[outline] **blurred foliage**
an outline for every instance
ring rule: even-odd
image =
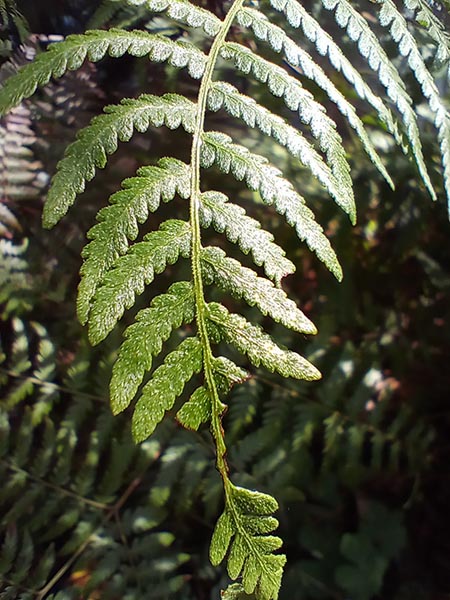
[[[274,213],[267,211],[266,220],[297,266],[297,274],[285,283],[292,296],[318,326],[319,333],[303,352],[325,373],[321,383],[279,382],[257,371],[247,383],[232,393],[227,418],[230,467],[242,473],[235,482],[275,494],[280,503],[280,532],[289,561],[281,593],[283,599],[419,600],[446,597],[450,592],[449,457],[448,359],[450,355],[450,232],[443,192],[437,203],[430,204],[416,180],[414,169],[402,155],[390,156],[388,138],[378,131],[373,137],[395,177],[397,191],[390,190],[356,149],[351,156],[360,223],[354,229],[325,202],[321,190],[282,152],[271,160],[285,167],[316,200],[316,213],[331,239],[344,268],[345,280],[339,285],[297,241]],[[211,461],[213,450],[207,435],[187,433],[170,420],[149,441],[137,447],[131,441],[127,419],[111,417],[107,404],[109,373],[118,342],[113,335],[96,350],[89,347],[75,319],[74,302],[83,230],[122,178],[133,173],[143,154],[149,159],[171,143],[186,144],[181,135],[141,137],[116,154],[109,168],[83,198],[84,208],[53,233],[41,231],[39,217],[48,177],[77,128],[95,112],[96,104],[134,92],[144,80],[157,88],[174,76],[170,69],[153,70],[132,59],[123,59],[113,71],[108,60],[77,75],[70,74],[1,122],[0,163],[2,190],[0,209],[1,286],[0,361],[1,406],[0,411],[0,598],[68,600],[72,598],[137,599],[143,598],[204,600],[218,597],[228,580],[208,563],[208,546],[215,518],[221,512],[221,485]],[[89,21],[97,26],[115,23],[177,31],[169,21],[136,17],[105,2],[33,2],[25,0],[2,21],[2,53],[14,59],[3,68],[9,70],[47,43],[45,35],[31,37],[23,50],[12,52],[26,33],[23,14],[36,34],[61,34],[82,30]],[[428,116],[424,110],[425,153],[437,174],[439,158]],[[248,598],[236,583],[222,598],[238,600]],[[279,329],[285,343],[292,346],[288,333]],[[442,93],[448,95],[448,82],[442,78]]]

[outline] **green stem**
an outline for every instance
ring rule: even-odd
[[[206,303],[204,297],[203,284],[201,272],[201,252],[202,248],[199,212],[200,196],[200,158],[202,138],[204,127],[207,97],[212,81],[213,72],[218,58],[220,49],[224,42],[237,13],[241,9],[244,0],[235,0],[223,22],[222,26],[211,47],[203,77],[199,89],[195,130],[193,136],[191,155],[191,168],[192,172],[190,202],[190,219],[192,230],[192,266],[198,333],[203,349],[204,370],[205,378],[212,404],[211,428],[216,447],[216,466],[223,479],[226,496],[230,490],[231,483],[228,477],[228,468],[225,456],[226,448],[221,421],[221,405],[213,373],[213,356],[206,325]]]

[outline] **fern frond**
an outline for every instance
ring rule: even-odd
[[[334,165],[334,170],[339,178],[339,183],[333,172],[313,146],[298,130],[291,126],[284,120],[256,102],[251,98],[242,94],[233,86],[224,82],[215,82],[212,86],[208,96],[208,108],[213,111],[217,111],[223,107],[229,114],[244,121],[251,128],[257,127],[265,134],[270,136],[283,146],[305,166],[309,168],[314,176],[318,179],[336,201],[338,205],[346,205],[348,197],[352,197],[353,193],[352,186],[346,187],[346,178],[339,175],[339,165]]]
[[[283,98],[288,108],[299,113],[300,119],[306,124],[310,126],[312,135],[318,139],[322,150],[326,153],[328,163],[340,185],[351,185],[348,165],[343,151],[342,140],[335,130],[335,123],[325,114],[323,106],[315,101],[312,95],[302,87],[300,81],[288,74],[285,70],[255,54],[247,48],[234,42],[229,42],[223,45],[221,52],[222,57],[232,61],[239,70],[246,74],[251,72],[257,80],[266,84],[272,94]],[[364,127],[353,106],[320,69],[320,86],[325,92],[357,134],[370,158],[389,181],[391,181]],[[310,79],[316,80],[311,75]]]
[[[185,385],[196,373],[200,372],[203,366],[201,342],[195,337],[189,337],[182,341],[176,350],[169,354],[162,365],[156,369],[151,380],[143,387],[142,394],[138,400],[133,414],[132,425],[133,436],[136,441],[142,441],[152,434],[158,424],[162,419],[166,411],[171,409],[177,397],[181,395]]]
[[[411,106],[412,101],[406,90],[405,85],[393,62],[390,60],[375,34],[371,29],[366,19],[346,0],[323,0],[323,6],[328,10],[335,11],[335,20],[340,27],[345,29],[350,38],[357,46],[360,53],[367,61],[372,70],[376,72],[379,80],[386,90],[388,96],[394,103],[402,117],[405,127],[405,132],[409,140],[412,152],[422,179],[432,198],[436,199],[436,195],[425,164],[416,116]]]
[[[366,100],[376,111],[389,130],[394,136],[397,142],[402,146],[402,138],[398,130],[398,125],[390,109],[385,103],[373,90],[350,60],[346,57],[338,43],[323,29],[318,21],[296,0],[270,0],[271,6],[277,10],[284,13],[289,24],[295,28],[301,27],[305,36],[314,44],[319,54],[327,57],[333,68],[342,73],[349,83],[353,85],[358,96]],[[372,155],[368,152],[375,164],[377,155]],[[393,186],[389,177],[387,181]],[[372,153],[374,149],[369,146]]]
[[[220,30],[221,22],[214,14],[207,10],[191,3],[186,0],[124,0],[110,0],[112,3],[119,2],[132,6],[143,7],[152,12],[165,12],[170,18],[179,23],[187,25],[194,28],[200,28],[209,36],[215,37]]]
[[[0,91],[0,115],[4,114],[34,93],[37,88],[45,85],[53,78],[60,78],[66,71],[79,69],[86,59],[92,62],[97,62],[106,56],[119,57],[127,53],[137,57],[147,56],[154,62],[167,62],[177,68],[187,67],[189,74],[194,78],[200,78],[204,70],[206,57],[201,51],[191,44],[180,41],[172,41],[166,37],[137,30],[131,31],[111,29],[107,31],[101,30],[88,31],[84,34],[69,35],[66,40],[51,45],[47,52],[37,56],[33,62],[22,67],[16,75],[8,79]]]
[[[283,349],[274,342],[271,337],[260,328],[250,323],[242,316],[230,313],[225,307],[216,303],[209,303],[208,308],[208,318],[212,324],[218,326],[221,337],[236,348],[241,353],[246,355],[255,367],[262,365],[270,371],[275,371],[284,376],[307,380],[320,380],[321,374],[311,363],[297,353]]]
[[[110,387],[112,411],[116,414],[125,409],[134,397],[145,373],[150,371],[153,357],[158,355],[161,351],[163,342],[167,340],[174,329],[179,327],[184,323],[190,323],[194,318],[194,300],[192,286],[189,282],[179,282],[172,285],[167,293],[156,297],[152,302],[150,308],[141,310],[136,317],[136,322],[125,331],[125,340],[122,344],[117,360],[114,364]]]
[[[424,96],[427,100],[431,109],[435,114],[434,123],[438,131],[438,137],[440,145],[444,178],[444,189],[447,190],[448,212],[450,218],[450,113],[422,57],[416,41],[409,30],[405,19],[391,0],[376,0],[381,6],[379,14],[380,23],[385,27],[389,28],[393,39],[398,45],[401,55],[406,57],[409,66],[413,72],[416,79],[421,87]]]
[[[104,275],[119,256],[125,254],[128,248],[128,240],[134,240],[138,235],[138,225],[145,222],[149,213],[157,210],[161,201],[170,202],[177,193],[183,198],[189,198],[190,174],[189,167],[183,162],[170,158],[163,158],[154,166],[143,167],[138,170],[136,177],[124,180],[121,191],[115,193],[110,199],[110,206],[103,208],[97,215],[98,222],[87,234],[92,241],[85,247],[82,254],[84,262],[80,272],[81,280],[78,292],[77,308],[78,316],[83,325],[87,322],[92,300]]]
[[[430,36],[436,44],[436,48],[435,59],[442,64],[450,61],[450,35],[444,24],[433,11],[430,4],[425,0],[404,0],[404,6],[413,12],[415,20],[421,27],[425,28]],[[448,66],[448,73],[450,78],[450,63]]]
[[[277,599],[283,570],[286,559],[285,555],[277,555],[273,552],[278,550],[282,543],[279,537],[267,535],[278,527],[278,521],[271,516],[278,508],[277,502],[270,496],[256,491],[252,491],[229,484],[226,495],[226,506],[216,525],[211,542],[210,551],[210,559],[213,565],[219,565],[228,553],[227,567],[230,578],[235,579],[242,575],[242,581],[245,592],[250,595],[257,590],[257,597],[263,600]]]
[[[247,148],[233,143],[230,137],[224,134],[216,132],[208,132],[203,135],[203,143],[201,149],[202,167],[207,168],[215,164],[226,173],[231,172],[238,181],[244,180],[247,186],[252,190],[257,190],[266,204],[273,205],[279,214],[284,215],[288,223],[295,228],[299,238],[307,243],[311,250],[315,252],[317,256],[339,280],[342,276],[342,271],[334,252],[320,225],[315,221],[313,213],[305,204],[304,200],[294,189],[291,183],[282,177],[282,173],[264,158],[256,154],[250,152]]]
[[[297,307],[293,301],[288,299],[284,291],[275,287],[271,281],[257,276],[253,270],[243,267],[237,260],[227,257],[222,249],[215,247],[207,247],[202,250],[201,256],[203,273],[205,283],[210,284],[214,282],[220,287],[238,298],[243,297],[250,306],[256,305],[263,315],[268,315],[276,321],[291,329],[300,333],[315,334],[317,330],[314,325]]]
[[[260,223],[254,219],[247,216],[244,209],[236,204],[230,203],[225,195],[219,192],[209,191],[202,194],[200,200],[200,219],[203,227],[208,227],[212,224],[215,230],[226,235],[231,242],[238,244],[240,249],[246,254],[251,252],[253,260],[258,266],[263,266],[267,276],[279,285],[283,277],[295,272],[295,265],[285,257],[285,252],[275,243],[272,234],[262,229]]]
[[[58,165],[58,170],[52,181],[44,211],[43,221],[46,227],[53,227],[73,203],[77,194],[81,193],[85,187],[85,182],[93,179],[96,168],[104,168],[107,161],[107,155],[116,152],[119,141],[129,141],[135,131],[144,132],[152,125],[159,127],[164,125],[171,129],[175,129],[182,125],[188,132],[193,132],[195,116],[195,105],[184,97],[174,94],[167,94],[161,97],[150,95],[143,95],[136,99],[125,99],[118,105],[106,107],[105,114],[95,117],[89,126],[79,132],[77,139],[67,149],[65,157]]]
[[[178,421],[183,427],[196,431],[204,423],[211,421],[211,399],[207,390],[203,385],[194,391],[188,401],[184,403],[180,410],[177,412],[176,417]]]
[[[180,256],[187,258],[190,254],[191,232],[189,223],[177,220],[168,220],[161,225],[158,231],[151,232],[145,236],[143,241],[133,245],[127,254],[119,258],[112,269],[104,277],[102,283],[95,295],[89,319],[89,337],[92,344],[96,344],[103,340],[121,317],[125,309],[132,307],[134,303],[136,294],[141,294],[147,285],[152,282],[156,274],[162,273],[169,264],[174,264]]]

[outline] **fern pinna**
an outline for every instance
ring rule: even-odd
[[[262,600],[277,599],[286,557],[278,552],[282,541],[275,536],[277,503],[271,496],[232,484],[226,459],[226,444],[221,422],[227,389],[247,378],[247,373],[230,359],[213,353],[213,347],[223,342],[232,346],[255,366],[263,366],[286,377],[308,380],[320,379],[320,372],[299,354],[278,345],[268,333],[219,302],[208,302],[204,288],[211,284],[259,309],[262,314],[301,334],[315,334],[315,326],[285,294],[280,281],[296,269],[271,234],[222,192],[204,188],[204,170],[214,167],[244,183],[266,205],[277,211],[339,280],[342,270],[328,239],[304,199],[282,172],[265,158],[233,140],[226,132],[206,129],[207,114],[221,110],[280,145],[305,166],[354,223],[356,218],[349,164],[338,128],[320,100],[326,96],[357,136],[368,156],[389,184],[394,186],[365,124],[342,87],[348,84],[359,99],[366,101],[396,142],[414,157],[420,177],[433,198],[435,194],[422,151],[417,118],[411,98],[394,63],[379,41],[382,37],[372,20],[387,28],[421,87],[435,118],[441,150],[445,185],[450,188],[450,116],[402,13],[390,0],[377,0],[370,21],[348,0],[322,0],[322,9],[333,12],[335,21],[346,33],[346,42],[338,41],[296,0],[277,0],[245,6],[244,0],[229,2],[223,20],[186,0],[122,0],[123,4],[166,14],[177,23],[203,33],[176,39],[147,31],[118,29],[88,31],[55,44],[7,81],[0,92],[1,111],[7,112],[40,87],[89,61],[128,54],[184,69],[199,83],[195,98],[172,93],[160,95],[144,94],[108,107],[85,128],[67,150],[52,181],[44,211],[44,226],[54,227],[121,142],[152,127],[182,128],[192,137],[190,161],[186,164],[177,157],[163,157],[154,165],[142,167],[98,214],[98,222],[88,233],[78,297],[79,321],[88,325],[91,342],[96,345],[111,332],[122,315],[157,276],[181,257],[190,260],[192,280],[175,282],[135,316],[137,321],[128,328],[113,373],[110,391],[113,412],[126,410],[137,394],[132,427],[136,442],[148,438],[194,377],[197,386],[176,414],[181,425],[194,430],[208,422],[216,446],[216,465],[223,482],[225,506],[212,536],[210,559],[216,566],[226,558],[230,578],[242,578],[242,590]],[[281,99],[302,125],[298,128],[221,78],[230,68]],[[404,3],[437,46],[436,59],[448,63],[450,41],[440,21],[423,1]],[[140,226],[164,203],[178,197],[190,201],[185,220],[168,219],[137,242]],[[217,247],[204,246],[202,230],[211,226],[250,256],[259,270],[249,269]],[[148,378],[153,365],[173,331],[187,325],[185,336]],[[374,73],[374,81],[362,75],[356,63],[343,52],[352,42]],[[325,70],[313,55],[315,51],[329,63]],[[337,71],[348,81],[335,84]],[[386,89],[386,96],[380,95],[378,83]],[[309,88],[320,91],[315,98]]]

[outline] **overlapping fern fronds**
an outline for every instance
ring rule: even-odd
[[[183,128],[192,138],[190,161],[182,163],[177,155],[163,158],[157,164],[144,167],[113,196],[88,235],[91,240],[85,250],[78,304],[80,321],[88,324],[92,343],[102,341],[149,284],[182,257],[190,262],[191,279],[178,281],[137,314],[135,323],[129,327],[112,375],[111,398],[114,413],[122,411],[138,396],[133,415],[133,436],[140,441],[151,435],[166,413],[176,407],[179,420],[186,428],[197,429],[204,422],[209,423],[216,448],[216,464],[223,481],[225,506],[212,538],[211,559],[216,565],[226,558],[231,579],[242,577],[243,590],[261,600],[277,599],[285,558],[277,553],[282,541],[270,533],[276,528],[276,500],[264,494],[239,487],[230,480],[222,422],[226,392],[248,375],[229,358],[214,355],[213,347],[222,342],[248,357],[248,362],[296,379],[316,380],[321,374],[305,357],[278,344],[267,332],[219,302],[209,302],[204,287],[210,284],[258,309],[265,316],[300,334],[315,334],[315,326],[281,289],[282,278],[295,270],[280,245],[221,190],[205,189],[206,170],[216,168],[238,181],[266,206],[278,212],[339,280],[343,273],[328,239],[300,191],[264,156],[230,138],[227,131],[209,131],[207,113],[221,110],[287,149],[323,186],[333,200],[356,222],[356,213],[350,170],[343,141],[323,102],[327,97],[356,135],[371,161],[390,185],[394,184],[371,138],[370,131],[350,97],[352,93],[376,112],[379,122],[414,159],[422,182],[434,199],[435,194],[422,149],[418,121],[411,98],[392,58],[386,53],[371,22],[348,0],[322,0],[323,9],[333,12],[334,18],[369,66],[385,93],[359,72],[340,40],[336,40],[297,0],[274,0],[247,8],[242,0],[231,2],[223,19],[187,1],[128,0],[125,4],[154,12],[164,12],[179,25],[196,30],[195,36],[176,39],[146,31],[118,29],[88,31],[55,44],[5,83],[0,93],[0,109],[6,113],[43,86],[85,63],[127,54],[182,69],[199,84],[194,98],[174,93],[158,95],[147,93],[106,108],[70,145],[54,176],[44,211],[44,225],[55,226],[121,142],[129,141],[135,132],[147,132],[151,127]],[[450,197],[450,114],[402,14],[390,0],[381,0],[372,8],[407,62],[435,116],[446,189]],[[186,200],[184,219],[169,219],[137,241],[141,227],[162,202],[172,201],[177,195]],[[227,250],[205,245],[202,229],[212,226],[264,270],[266,277],[244,265]],[[229,71],[252,79],[261,93],[249,98],[223,77]],[[185,335],[150,375],[153,359],[160,356],[172,332],[186,324]],[[425,24],[440,47],[439,58],[447,61],[448,38],[430,17]],[[266,92],[285,103],[279,115],[259,102]],[[179,400],[186,386],[192,394],[184,405]],[[330,62],[324,70],[313,49]],[[331,422],[327,430],[331,441],[334,429]],[[305,49],[305,37],[313,53]],[[284,119],[289,108],[292,120]]]

